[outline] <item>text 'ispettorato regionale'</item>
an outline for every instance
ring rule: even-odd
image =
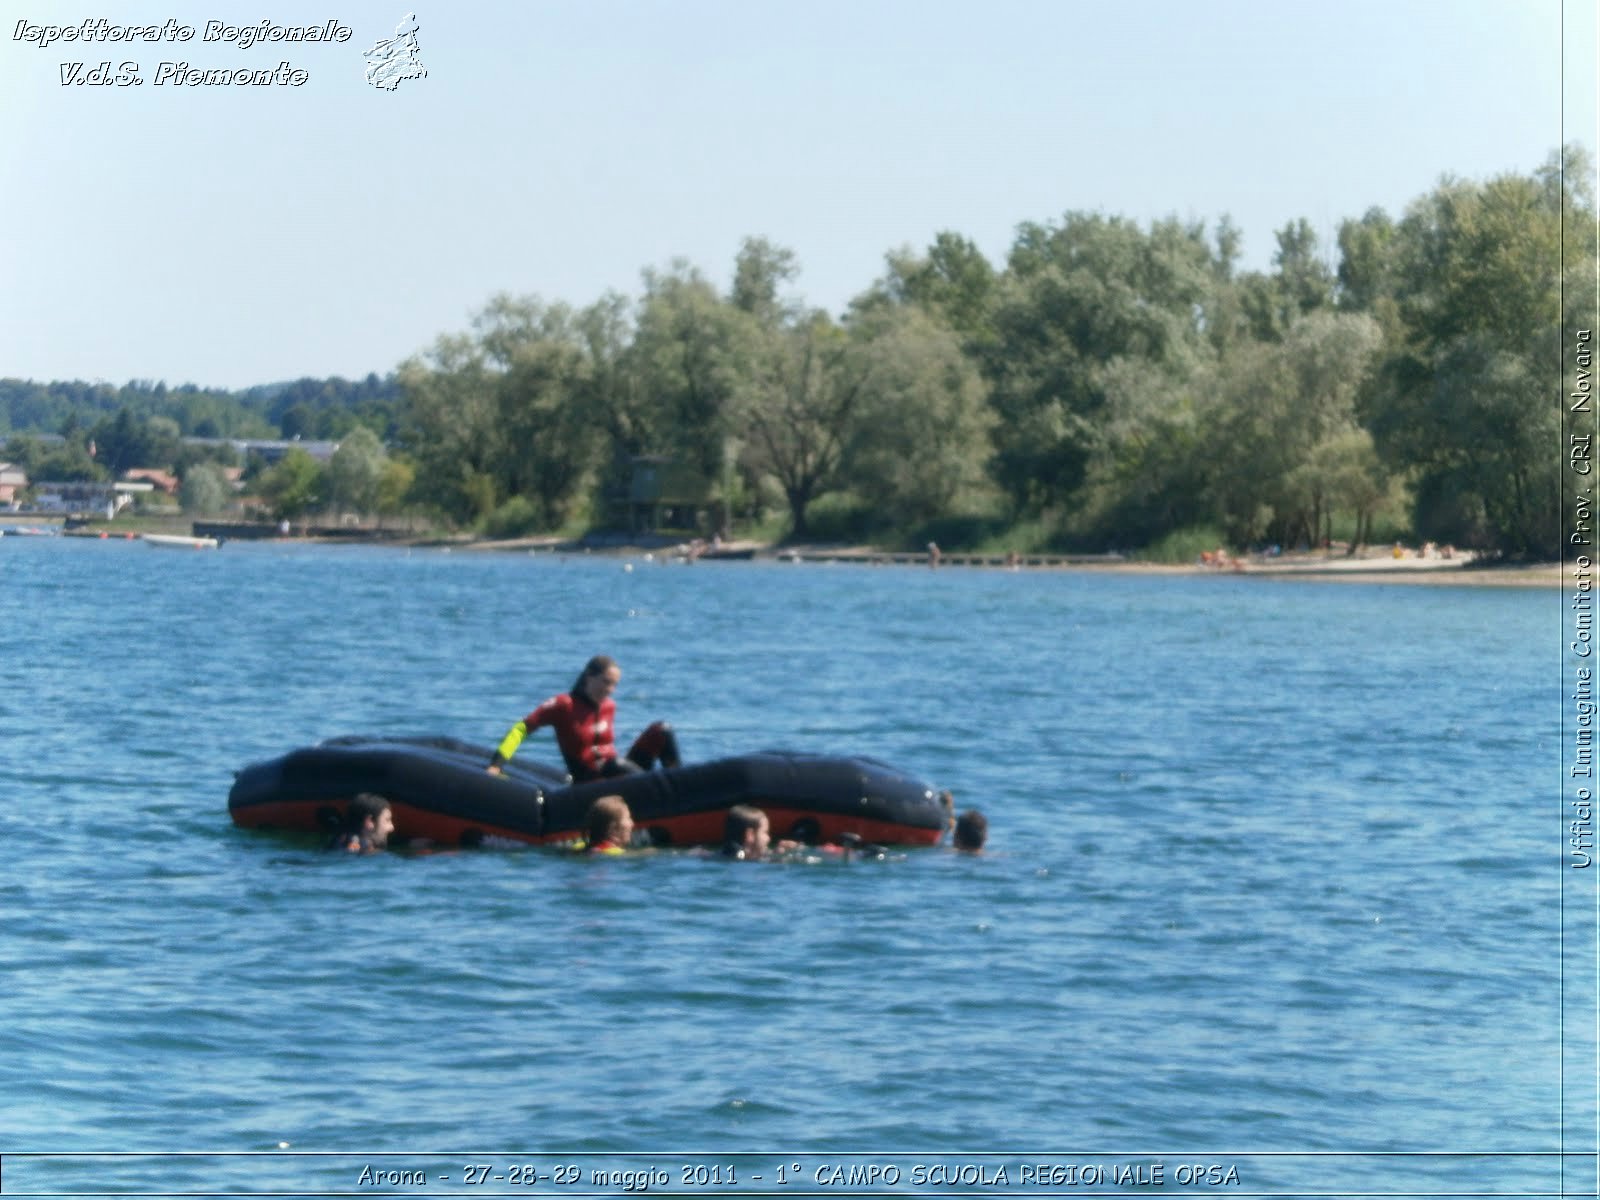
[[[246,50],[259,44],[346,43],[353,35],[353,29],[333,19],[316,25],[279,25],[265,20],[253,25],[230,25],[220,20],[208,21],[201,28],[171,19],[155,25],[120,25],[98,17],[68,25],[34,24],[25,19],[16,22],[11,40],[35,44],[42,49],[57,45],[78,48],[158,44],[179,45],[195,41]],[[151,83],[167,86],[300,86],[309,79],[309,73],[284,61],[275,68],[229,67],[193,64],[187,61],[161,61],[157,66]],[[135,86],[146,82],[138,61],[61,62],[60,71],[62,86]]]

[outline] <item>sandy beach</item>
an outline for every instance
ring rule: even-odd
[[[1334,560],[1296,562],[1298,563],[1248,565],[1244,573],[1262,577],[1339,582],[1373,582],[1462,586],[1517,587],[1560,587],[1564,577],[1562,565],[1558,563],[1485,565],[1437,560]]]
[[[1559,563],[1525,565],[1444,569],[1408,568],[1404,566],[1339,569],[1314,568],[1277,570],[1265,569],[1249,573],[1265,577],[1313,582],[1355,582],[1414,585],[1493,587],[1536,587],[1559,588],[1564,577]]]
[[[1407,550],[1397,559],[1389,548],[1375,547],[1352,556],[1342,551],[1229,557],[1221,563],[1154,564],[1118,555],[1047,553],[1007,554],[945,551],[935,569],[926,552],[890,551],[868,545],[849,544],[789,546],[752,540],[731,540],[716,547],[647,536],[595,535],[576,540],[549,535],[504,539],[355,530],[311,530],[291,538],[280,538],[274,527],[245,523],[172,521],[146,520],[133,527],[105,522],[66,531],[55,521],[39,521],[40,528],[84,538],[137,537],[145,533],[207,533],[227,541],[241,538],[352,545],[365,543],[447,549],[460,552],[607,557],[661,562],[762,561],[806,565],[835,564],[917,566],[931,569],[1058,570],[1155,576],[1225,576],[1315,582],[1382,583],[1490,587],[1561,587],[1568,574],[1562,563],[1504,564],[1478,562],[1471,552],[1458,552],[1450,558]]]
[[[809,565],[828,564],[925,566],[930,569],[1059,570],[1153,576],[1227,576],[1315,582],[1349,582],[1498,587],[1561,587],[1565,574],[1561,563],[1507,564],[1480,563],[1468,552],[1448,559],[1409,552],[1397,559],[1388,549],[1355,556],[1309,553],[1229,559],[1227,563],[1157,564],[1106,555],[1021,554],[1013,565],[1004,555],[946,552],[935,569],[925,553],[895,552],[859,545],[785,547],[767,543],[734,540],[717,551],[694,555],[695,562],[729,558]],[[592,554],[676,562],[689,558],[687,545],[583,544],[542,537],[497,541],[480,540],[461,543],[460,548],[473,551],[571,555]]]

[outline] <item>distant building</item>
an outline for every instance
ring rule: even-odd
[[[0,504],[15,504],[17,494],[28,486],[27,474],[19,467],[9,462],[0,462]]]
[[[224,438],[191,437],[182,438],[182,444],[196,446],[228,446],[241,456],[259,455],[269,466],[276,465],[293,449],[300,449],[315,460],[324,463],[329,462],[341,444],[337,441]]]
[[[12,440],[21,439],[49,446],[64,445],[65,437],[57,433],[36,432],[38,433],[14,433],[0,437],[0,449],[6,447]]]
[[[165,471],[151,468],[136,468],[124,472],[122,478],[124,482],[143,482],[152,485],[153,489],[174,497],[178,495],[180,483],[177,477]]]
[[[72,481],[41,481],[34,485],[34,499],[30,507],[33,511],[71,515],[91,515],[110,520],[123,508],[132,502],[131,490],[152,490],[150,485],[120,484]]]
[[[668,530],[695,530],[699,525],[701,513],[711,498],[711,488],[706,478],[693,468],[665,455],[636,456],[630,461],[623,525],[634,533]]]

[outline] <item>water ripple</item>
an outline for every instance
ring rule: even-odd
[[[1392,588],[1261,589],[1230,581],[884,569],[689,568],[341,548],[239,546],[196,561],[62,539],[5,539],[0,638],[9,684],[0,701],[0,829],[10,860],[0,887],[0,1146],[316,1148],[445,1146],[914,1148],[1148,1145],[1400,1148],[1538,1139],[1562,1101],[1549,1082],[1559,1053],[1548,840],[1537,812],[1560,734],[1528,719],[1556,707],[1536,652],[1553,632],[1538,596]],[[990,813],[995,844],[981,859],[930,850],[873,862],[753,866],[672,853],[599,863],[537,851],[326,857],[312,839],[256,837],[227,824],[224,796],[237,766],[338,732],[434,732],[488,741],[600,650],[624,661],[624,732],[668,715],[697,759],[774,745],[870,754],[911,767]],[[1436,677],[1469,646],[1476,668],[1447,689]],[[199,1180],[175,1167],[144,1189],[180,1192]],[[554,757],[547,738],[522,753]]]

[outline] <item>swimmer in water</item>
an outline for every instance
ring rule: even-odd
[[[620,796],[608,795],[595,800],[588,809],[586,820],[587,836],[586,853],[612,855],[625,853],[631,846],[634,824],[629,806]]]
[[[361,854],[376,853],[386,848],[388,840],[394,829],[393,813],[389,801],[380,795],[362,792],[352,800],[347,809],[344,828],[335,835],[329,846],[330,850]]]
[[[762,809],[747,805],[735,805],[729,809],[725,819],[723,853],[725,857],[743,860],[758,860],[768,858],[776,854],[786,854],[801,848],[801,843],[789,840],[771,841],[770,819]]]
[[[988,829],[987,819],[981,811],[974,809],[965,810],[956,820],[952,840],[953,848],[964,853],[981,853],[987,839]]]

